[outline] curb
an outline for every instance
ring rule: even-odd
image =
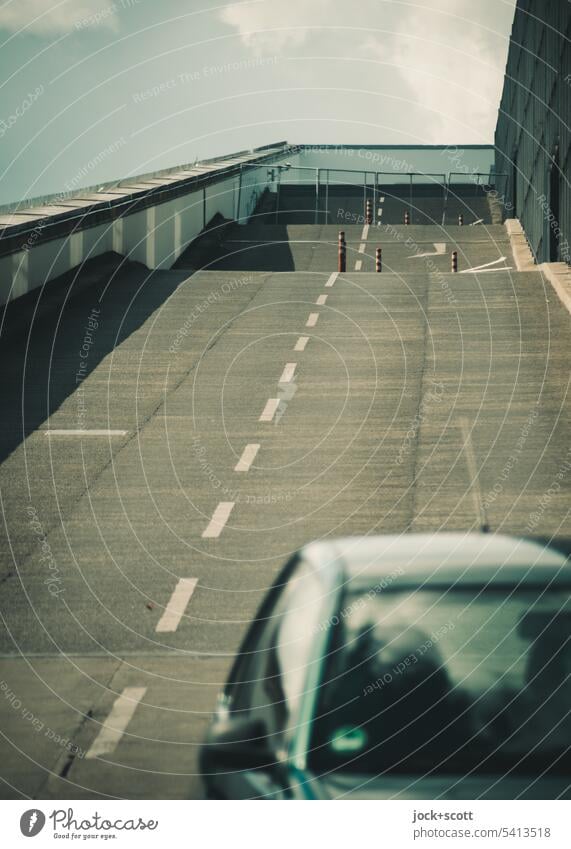
[[[506,219],[505,226],[508,234],[517,271],[534,271],[538,269],[533,255],[530,248],[523,228],[519,219],[516,218],[512,219]]]

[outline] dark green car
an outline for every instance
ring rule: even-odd
[[[323,799],[328,798],[426,799],[545,799],[570,798],[571,690],[571,572],[565,543],[477,533],[439,533],[347,538],[305,546],[290,560],[273,586],[247,634],[219,702],[201,754],[201,768],[209,798]]]

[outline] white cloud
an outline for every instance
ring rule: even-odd
[[[414,92],[415,106],[420,107],[426,119],[426,143],[439,143],[446,139],[450,142],[485,143],[492,139],[503,82],[506,54],[505,31],[491,32],[481,27],[479,22],[492,30],[495,16],[489,6],[480,9],[470,0],[430,0],[402,17],[399,27],[399,33],[382,42],[368,38],[365,43],[365,49],[380,60],[396,67],[410,90]],[[512,2],[504,4],[504,14],[511,14]]]
[[[288,0],[288,2],[268,2],[256,0],[251,3],[238,3],[225,7],[220,13],[220,18],[224,23],[237,29],[245,46],[257,54],[278,53],[298,47],[307,39],[309,27],[323,25],[331,0]]]
[[[356,59],[353,69],[347,61],[341,64],[348,87],[364,84],[409,100],[402,105],[402,117],[398,129],[412,134],[426,143],[461,142],[468,143],[489,143],[493,136],[503,81],[510,22],[513,18],[514,0],[416,0],[360,0],[356,3],[345,0],[254,0],[230,5],[219,13],[220,20],[237,30],[244,45],[255,53],[283,53]],[[329,66],[316,61],[311,68],[304,64],[304,81],[308,87],[330,84]],[[379,66],[359,66],[358,57],[379,60]],[[386,90],[387,79],[395,89]]]
[[[116,4],[111,0],[7,0],[0,8],[0,28],[12,32],[32,33],[41,35],[58,34],[103,27],[114,30],[119,26],[116,11]]]

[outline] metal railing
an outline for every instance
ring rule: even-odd
[[[377,171],[368,169],[324,168],[312,166],[294,166],[285,164],[275,166],[277,170],[275,220],[277,222],[281,213],[291,212],[291,210],[281,209],[280,198],[283,181],[282,176],[283,172],[311,172],[311,179],[298,181],[300,185],[311,184],[315,186],[314,223],[318,224],[321,215],[324,223],[328,223],[330,214],[329,205],[331,186],[362,186],[363,194],[363,209],[365,209],[368,197],[373,197],[373,223],[377,223],[378,215],[378,200],[382,193],[387,194],[389,185],[408,185],[408,212],[411,220],[415,209],[414,198],[415,181],[426,185],[432,184],[438,187],[442,203],[442,223],[445,224],[447,198],[450,187],[450,177],[444,172],[413,172]],[[336,174],[360,175],[360,181],[336,180],[331,178]],[[324,193],[324,207],[321,207],[321,189]],[[383,180],[382,177],[391,177],[393,180]],[[296,186],[296,181],[288,183]]]

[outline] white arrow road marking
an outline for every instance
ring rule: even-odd
[[[473,267],[468,269],[464,269],[461,273],[475,272],[480,270],[485,269],[498,264],[507,260],[507,256],[503,256],[495,260],[481,265],[477,267]],[[508,270],[506,269],[493,269],[496,270]]]
[[[407,257],[410,258],[420,258],[424,257],[441,255],[445,254],[446,250],[446,243],[433,243],[436,251],[418,254]]]
[[[183,616],[198,582],[197,578],[187,578],[185,579],[180,579],[159,621],[156,626],[156,632],[160,633],[175,632]]]
[[[506,266],[501,268],[492,268],[480,270],[481,269],[470,269],[462,271],[461,273],[473,272],[481,274],[486,273],[495,273],[502,272],[510,270],[514,270],[512,266]]]
[[[85,759],[92,759],[104,754],[108,754],[114,751],[133,715],[139,703],[146,693],[146,687],[126,687],[114,703],[107,719],[103,724],[96,738],[85,755]]]
[[[234,469],[237,472],[248,472],[260,448],[260,444],[247,444],[239,460]]]
[[[230,515],[235,504],[235,502],[220,502],[214,512],[211,520],[207,527],[202,534],[202,538],[215,538],[219,536],[225,525]]]

